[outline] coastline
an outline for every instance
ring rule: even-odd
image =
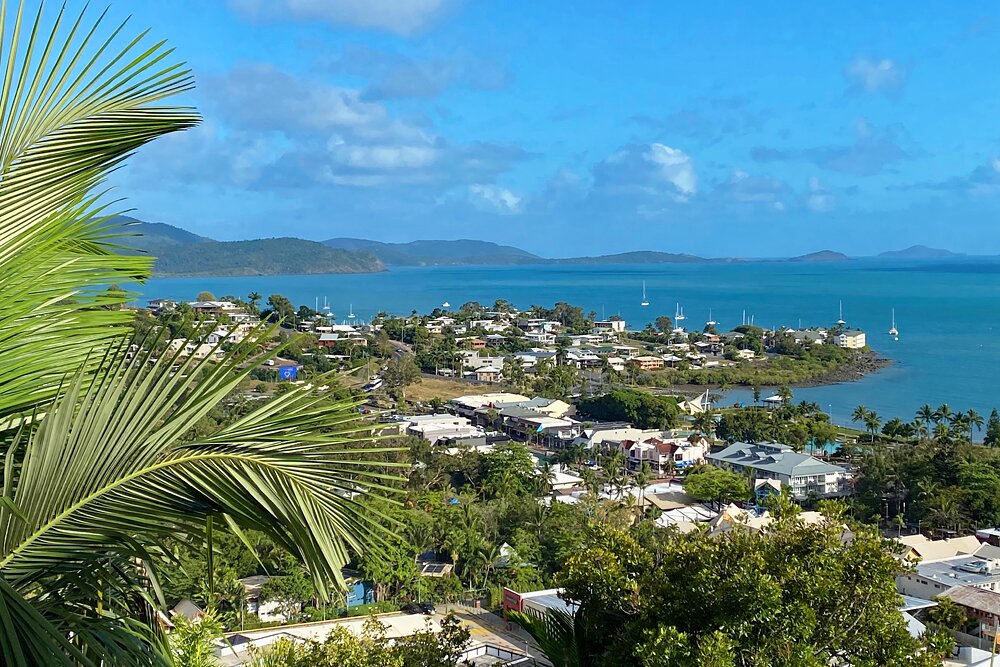
[[[860,380],[897,363],[894,359],[889,358],[872,351],[861,355],[854,363],[841,366],[812,379],[788,384],[789,389],[803,389],[846,384]],[[723,385],[716,383],[696,384],[689,383],[666,386],[639,385],[639,387],[660,394],[673,394],[689,397],[700,395],[706,391],[719,391]],[[727,385],[727,391],[735,389],[747,389],[753,386],[748,383],[736,383]],[[761,385],[761,389],[774,386],[772,384]]]

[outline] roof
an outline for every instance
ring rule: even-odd
[[[710,462],[720,462],[790,476],[813,475],[844,472],[845,468],[821,461],[812,456],[795,452],[787,445],[772,443],[749,444],[740,442],[730,445],[719,452],[706,456]]]
[[[193,620],[203,615],[204,613],[198,605],[188,598],[184,598],[177,603],[171,610],[171,615],[175,616],[179,615],[189,620]]]
[[[960,555],[966,555],[975,553],[983,547],[975,536],[966,536],[949,539],[931,540],[920,534],[898,537],[898,541],[911,549],[920,557],[923,562],[928,562],[953,558]],[[995,556],[982,556],[986,558],[995,558]]]
[[[978,570],[988,564],[988,561],[968,555],[946,559],[919,563],[916,567],[917,574],[926,579],[952,586],[966,585],[975,586],[1000,581],[1000,572],[986,573]]]
[[[942,596],[947,597],[956,603],[971,609],[982,611],[995,616],[1000,616],[1000,594],[992,591],[965,585],[960,585],[945,591]]]
[[[543,590],[519,594],[524,604],[529,605],[540,610],[556,610],[571,614],[575,613],[579,605],[575,603],[566,601],[559,596],[561,589],[547,589]]]
[[[905,595],[900,595],[902,602],[898,608],[902,611],[915,611],[926,608],[937,606],[937,603],[931,600]]]

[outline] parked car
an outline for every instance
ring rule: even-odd
[[[418,614],[433,615],[435,612],[435,607],[433,603],[427,602],[413,602],[402,608],[404,612],[412,614]]]

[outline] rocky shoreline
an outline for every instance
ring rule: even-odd
[[[853,362],[839,367],[807,381],[792,383],[787,386],[792,389],[811,388],[857,381],[868,375],[876,372],[893,364],[894,360],[882,356],[875,352],[860,353]],[[701,394],[708,390],[716,393],[721,389],[719,384],[683,384],[666,387],[656,387],[654,393],[669,394],[693,397]],[[741,389],[747,389],[750,385],[735,384],[729,386],[726,390]]]
[[[854,381],[858,380],[869,374],[874,373],[891,365],[893,361],[874,352],[861,353],[853,364],[842,366],[812,380],[791,386],[800,388],[815,387]]]

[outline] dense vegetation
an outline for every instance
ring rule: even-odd
[[[596,397],[581,399],[578,403],[578,409],[582,416],[601,421],[622,421],[631,423],[638,428],[653,429],[667,429],[676,425],[679,413],[676,399],[672,397],[658,396],[645,392],[626,388],[614,389],[607,393]]]
[[[552,614],[546,623],[518,617],[532,631],[556,667],[614,665],[624,667],[734,667],[738,666],[813,667],[840,664],[868,667],[939,665],[950,644],[950,637],[932,635],[918,640],[911,638],[899,612],[894,580],[900,566],[888,543],[871,528],[844,524],[843,509],[835,503],[826,505],[827,523],[809,526],[795,520],[795,507],[780,501],[774,512],[780,519],[762,532],[737,530],[717,538],[698,531],[686,535],[641,524],[630,529],[591,526],[582,549],[571,556],[556,580],[565,588],[565,597],[581,605],[572,619]]]

